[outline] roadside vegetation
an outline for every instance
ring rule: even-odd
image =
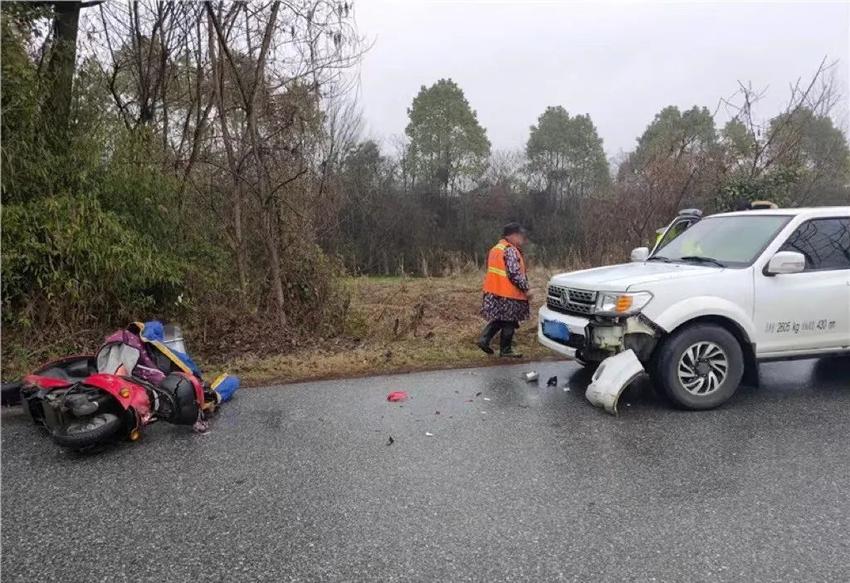
[[[399,276],[346,278],[345,284],[351,295],[351,304],[345,318],[343,332],[332,338],[306,338],[304,344],[288,353],[274,355],[250,353],[221,361],[211,355],[213,367],[230,370],[253,383],[367,375],[444,368],[513,364],[517,361],[484,355],[474,343],[484,322],[479,316],[482,274],[476,271],[432,278]],[[521,325],[516,336],[516,346],[526,359],[546,359],[552,356],[536,342],[536,318]],[[532,304],[535,309],[541,305],[549,272],[539,267],[531,272],[530,279],[536,296]]]
[[[725,80],[738,93],[715,106],[661,107],[631,151],[610,161],[590,116],[553,103],[531,126],[527,142],[513,151],[495,151],[462,88],[450,79],[428,80],[411,102],[405,136],[380,144],[364,135],[351,88],[358,63],[369,55],[348,2],[161,3],[145,0],[138,2],[2,2],[2,377],[16,376],[49,357],[94,348],[106,333],[133,320],[158,318],[182,323],[191,351],[210,366],[228,366],[252,380],[291,379],[482,363],[471,342],[478,329],[480,269],[502,223],[516,219],[531,229],[530,264],[566,267],[623,259],[630,247],[651,241],[654,231],[682,207],[699,207],[708,212],[731,209],[741,201],[767,198],[788,206],[846,204],[850,198],[850,155],[846,137],[829,116],[840,97],[832,82],[835,65],[826,59],[810,78],[793,82],[783,111],[760,112],[761,89]],[[525,353],[540,356],[527,325],[518,338]],[[542,270],[533,275],[539,303],[546,277]]]

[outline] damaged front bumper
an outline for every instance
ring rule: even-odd
[[[603,408],[610,414],[617,415],[617,407],[620,397],[626,388],[644,372],[644,368],[633,351],[630,349],[610,357],[600,363],[592,378],[592,383],[588,386],[585,397],[595,406]]]
[[[663,331],[648,319],[640,314],[620,317],[584,316],[562,313],[543,305],[538,312],[538,340],[541,344],[554,351],[570,358],[579,358],[586,362],[600,362],[609,357],[631,349],[640,361],[647,361]]]
[[[645,371],[642,363],[648,361],[663,331],[647,318],[639,314],[621,317],[581,316],[559,312],[544,305],[539,312],[538,341],[551,350],[570,358],[577,358],[590,363],[600,363],[587,392],[587,398],[594,404],[613,414],[617,414],[617,401],[627,386]]]

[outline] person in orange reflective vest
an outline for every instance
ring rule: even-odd
[[[500,333],[500,356],[519,358],[521,354],[513,351],[512,344],[514,333],[520,322],[529,318],[530,313],[529,302],[531,298],[524,259],[520,248],[527,242],[527,233],[519,223],[510,223],[503,228],[501,240],[488,253],[487,268],[483,284],[483,300],[481,315],[488,321],[477,343],[478,347],[487,354],[495,354],[490,344],[496,334]]]

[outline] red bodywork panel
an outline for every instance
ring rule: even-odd
[[[72,381],[55,377],[37,375],[37,374],[25,375],[22,382],[26,385],[31,385],[46,389],[51,389],[67,387],[75,383],[77,381]]]
[[[121,404],[124,409],[134,409],[142,424],[146,423],[152,415],[150,399],[145,388],[123,377],[109,374],[99,374],[88,376],[82,383],[86,386],[99,389],[111,395]]]
[[[83,354],[64,357],[43,364],[32,373],[23,378],[24,385],[29,385],[43,389],[55,389],[68,387],[88,376],[88,373],[95,372],[92,367],[95,355]],[[68,373],[72,365],[81,363],[88,364],[89,371],[82,371],[83,375],[70,377]],[[46,374],[58,369],[61,374]]]

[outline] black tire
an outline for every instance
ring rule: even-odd
[[[2,383],[2,387],[0,389],[0,397],[2,406],[12,406],[20,404],[22,400],[21,394],[22,382],[18,381],[14,381],[12,382],[6,382]]]
[[[55,442],[61,446],[73,449],[80,449],[98,444],[112,437],[121,430],[124,425],[122,419],[112,413],[99,413],[86,418],[73,421],[58,431],[54,432],[52,436]]]
[[[718,407],[732,396],[740,384],[744,371],[744,356],[739,342],[730,332],[719,326],[711,324],[694,324],[678,330],[665,340],[658,350],[653,380],[673,403],[682,408],[694,410],[704,410]],[[724,375],[722,365],[725,361],[726,367]],[[708,358],[697,358],[700,354]],[[696,366],[688,366],[696,361]]]

